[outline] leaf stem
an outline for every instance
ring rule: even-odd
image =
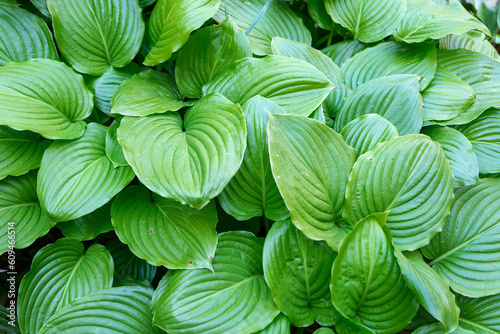
[[[246,29],[245,35],[248,36],[253,29],[264,15],[266,12],[272,0],[267,0],[257,16],[247,30]]]
[[[334,30],[332,29],[329,34],[328,38],[327,47],[330,46],[331,46],[331,44],[333,36]]]
[[[263,218],[264,216],[264,223],[266,228],[266,232],[269,232],[269,222],[266,216],[264,214]]]

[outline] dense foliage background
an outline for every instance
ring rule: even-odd
[[[0,228],[1,330],[7,333],[321,333],[481,333],[500,333],[500,63],[498,51],[500,16],[498,1],[404,0],[78,0],[0,0]],[[17,318],[15,326],[10,325],[12,304]]]

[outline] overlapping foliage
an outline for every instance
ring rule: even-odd
[[[395,334],[405,330],[418,334],[500,333],[500,59],[495,47],[500,15],[495,1],[411,0],[311,0],[305,1],[257,0],[46,0],[0,1],[0,254],[9,250],[8,226],[15,226],[16,251],[36,251],[18,290],[18,329],[0,319],[0,328],[10,333],[190,333],[287,334],[308,326],[307,333],[355,333]],[[36,238],[58,235],[57,227],[65,236],[41,246]]]

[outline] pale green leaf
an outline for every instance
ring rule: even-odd
[[[492,296],[474,299],[461,296],[457,296],[457,303],[461,310],[459,322],[461,327],[476,334],[495,334],[500,332],[500,295],[497,294]]]
[[[105,245],[113,258],[115,269],[114,276],[115,280],[123,280],[127,278],[138,280],[147,280],[148,282],[152,282],[158,269],[146,261],[138,258],[131,252],[128,246],[122,243],[118,239],[113,239]]]
[[[107,204],[84,216],[68,221],[60,222],[56,225],[61,231],[65,237],[81,241],[92,240],[96,238],[100,234],[113,230],[113,226],[111,223],[110,209],[112,204],[108,202]]]
[[[446,330],[444,325],[443,324],[438,322],[439,323],[434,323],[422,326],[416,329],[411,333],[414,334],[447,334],[445,333],[454,334],[475,334],[477,333],[467,330],[463,329],[459,327],[452,331],[451,332]]]
[[[117,167],[130,166],[125,158],[122,148],[118,141],[117,134],[117,130],[120,124],[120,119],[115,119],[112,124],[108,127],[106,136],[105,151],[107,156],[112,163],[115,168]]]
[[[344,64],[345,61],[353,56],[357,53],[365,49],[368,45],[362,43],[357,40],[346,40],[341,42],[334,44],[322,50],[322,52],[332,59],[332,61],[340,67]]]
[[[450,35],[446,36],[439,41],[439,48],[444,49],[452,50],[457,49],[466,49],[475,52],[479,52],[496,59],[500,58],[498,51],[495,48],[486,38],[485,34],[475,31],[471,31],[467,33],[460,35]]]

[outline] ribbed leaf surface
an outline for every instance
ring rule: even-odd
[[[291,329],[289,318],[282,313],[280,313],[266,328],[262,330],[255,333],[256,334],[273,334],[277,333],[284,334],[290,334],[290,327]]]
[[[114,276],[117,281],[123,280],[127,278],[138,280],[147,280],[148,282],[152,282],[158,269],[146,261],[135,256],[130,250],[128,246],[122,243],[118,239],[114,239],[106,244],[106,246],[113,258],[115,269]]]
[[[438,322],[439,323],[434,323],[426,325],[421,326],[416,329],[411,333],[414,334],[441,334],[448,333],[443,324]],[[463,329],[459,327],[454,330],[450,332],[449,333],[452,334],[476,334],[475,332]]]
[[[92,240],[96,238],[100,234],[113,230],[113,226],[111,223],[110,209],[112,204],[108,202],[107,204],[84,216],[68,221],[60,222],[56,225],[61,231],[65,237],[81,241]]]
[[[356,40],[348,40],[342,41],[334,44],[322,50],[326,55],[332,59],[332,61],[340,67],[344,64],[345,61],[353,56],[357,53],[365,49],[368,46]]]
[[[457,296],[457,303],[461,310],[460,319],[460,326],[476,334],[494,334],[500,332],[500,295],[497,294],[492,296],[474,299],[461,296]]]
[[[442,49],[454,50],[457,49],[466,49],[475,52],[479,52],[496,59],[500,58],[498,52],[486,37],[485,34],[475,31],[471,31],[467,33],[460,35],[448,35],[443,38],[439,40],[439,48]]]

